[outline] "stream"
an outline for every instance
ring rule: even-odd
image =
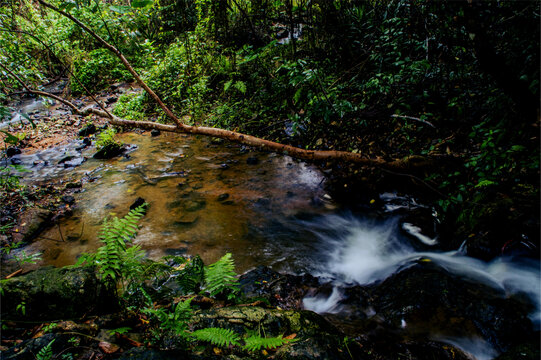
[[[332,285],[332,293],[325,295],[308,296],[304,300],[305,308],[324,314],[335,314],[347,311],[341,304],[347,287],[378,283],[397,273],[423,262],[429,262],[470,282],[481,284],[501,291],[504,297],[519,294],[525,295],[534,306],[529,316],[537,330],[541,321],[541,279],[538,261],[503,257],[488,263],[465,256],[463,249],[449,252],[438,250],[438,236],[429,236],[420,224],[412,224],[404,215],[419,209],[433,212],[411,198],[391,193],[381,194],[378,205],[371,210],[356,212],[339,207],[324,190],[325,177],[317,168],[286,156],[251,151],[241,146],[201,137],[164,133],[155,137],[148,134],[125,133],[118,136],[120,140],[132,146],[126,156],[108,160],[96,160],[91,157],[95,150],[92,146],[80,150],[81,141],[29,155],[23,154],[14,156],[30,171],[22,174],[25,182],[30,183],[61,177],[66,183],[83,178],[83,190],[75,194],[75,205],[73,215],[45,232],[26,248],[27,252],[43,252],[43,265],[63,266],[73,264],[81,253],[93,251],[100,246],[97,233],[104,218],[109,215],[124,216],[133,202],[140,196],[151,206],[140,224],[140,230],[135,240],[150,258],[157,259],[165,255],[200,255],[206,264],[212,263],[228,252],[232,253],[239,273],[265,264],[277,271],[299,274],[309,273]],[[439,329],[431,338],[455,345],[478,359],[493,359],[498,353],[486,340],[470,337],[468,332],[449,335]],[[415,327],[403,321],[402,328]],[[365,312],[369,317],[373,311],[367,308]]]

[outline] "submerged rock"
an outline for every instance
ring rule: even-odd
[[[2,318],[6,320],[11,319],[30,319],[51,320],[77,318],[89,314],[116,310],[114,293],[105,287],[98,279],[93,269],[88,267],[80,268],[57,268],[45,267],[32,272],[26,275],[2,281]],[[24,314],[16,308],[24,302],[25,309]]]
[[[53,216],[53,212],[49,210],[40,208],[32,208],[27,211],[20,216],[18,222],[19,226],[16,232],[13,233],[13,238],[15,242],[21,241],[28,242],[32,240],[48,226],[50,225],[50,221]]]
[[[257,157],[253,156],[247,158],[246,163],[249,165],[255,165],[259,163],[259,159]]]

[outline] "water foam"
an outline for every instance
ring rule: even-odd
[[[529,317],[538,330],[541,323],[541,274],[539,261],[535,260],[500,257],[490,262],[486,262],[466,256],[462,251],[439,252],[431,251],[422,252],[414,249],[399,235],[399,222],[395,219],[379,222],[357,218],[350,214],[340,216],[334,215],[323,218],[314,230],[322,242],[323,251],[329,254],[315,273],[319,276],[339,284],[352,283],[364,285],[383,280],[400,269],[408,267],[421,259],[428,259],[450,272],[492,287],[503,290],[509,295],[520,293],[527,295],[536,309]]]

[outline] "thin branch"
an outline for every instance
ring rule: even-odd
[[[415,117],[404,115],[394,114],[390,116],[393,118],[401,118],[405,119],[412,120],[423,123],[433,128],[436,128],[433,124],[425,120]]]
[[[82,23],[82,22],[70,14],[42,0],[38,0],[39,3],[46,7],[51,9],[68,18],[74,22],[80,27],[97,40],[120,59],[126,68],[134,77],[139,85],[151,96],[167,115],[171,119],[175,122],[179,128],[186,126],[180,120],[163,102],[145,82],[141,78],[128,61],[118,49],[103,39],[95,32]]]
[[[66,66],[63,68],[69,73],[71,77],[75,79],[79,85],[83,88],[85,92],[101,109],[109,115],[108,117],[113,117],[108,111],[94,96],[84,85],[72,71]],[[62,65],[62,61],[59,59],[51,48],[39,38],[33,34],[25,31],[18,30],[0,29],[0,31],[20,33],[31,37],[34,39],[47,49],[56,60]],[[18,81],[24,86],[24,83],[19,79]]]

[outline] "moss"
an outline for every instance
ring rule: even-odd
[[[92,313],[115,309],[114,295],[101,284],[91,268],[58,268],[46,267],[22,276],[7,280],[2,283],[2,314],[11,319],[22,317],[37,319],[63,319],[81,316],[88,313]],[[17,306],[24,302],[25,308],[24,314],[17,310]]]

